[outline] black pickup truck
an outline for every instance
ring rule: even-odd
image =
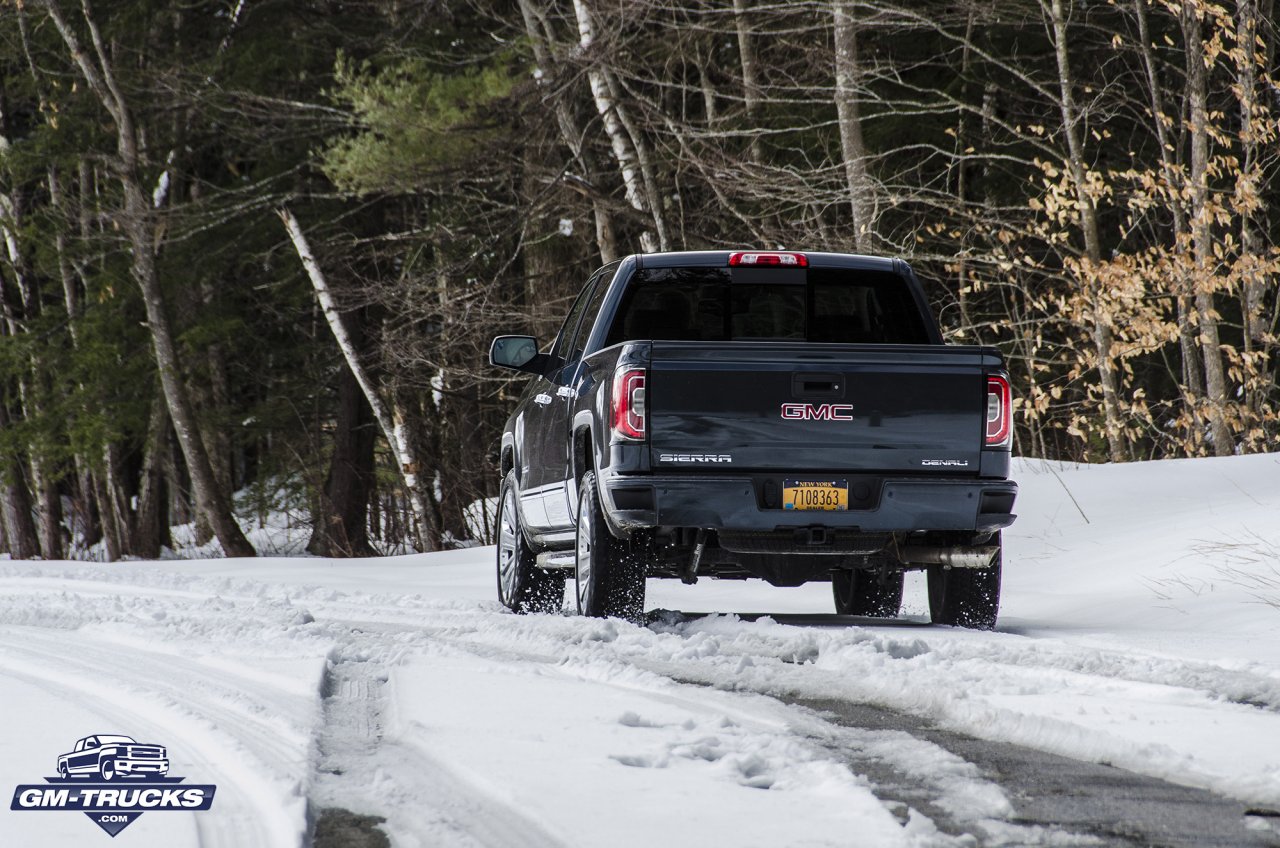
[[[548,352],[529,336],[498,336],[490,350],[490,363],[533,374],[502,435],[497,558],[499,599],[514,612],[559,610],[567,575],[573,573],[580,614],[641,619],[647,578],[762,578],[779,587],[830,580],[838,614],[884,617],[898,614],[905,570],[926,569],[931,617],[935,623],[993,628],[999,606],[1002,528],[1010,526],[1017,485],[1008,479],[1012,428],[1010,380],[994,348],[944,345],[913,271],[901,260],[840,254],[718,251],[634,255],[602,267],[587,281]]]

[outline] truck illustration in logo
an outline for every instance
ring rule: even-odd
[[[72,751],[56,758],[57,776],[44,776],[43,782],[20,784],[15,788],[9,810],[24,812],[81,812],[113,838],[145,812],[200,812],[210,810],[217,786],[210,784],[187,783],[185,777],[171,775],[167,747],[159,744],[138,742],[134,737],[118,734],[97,734],[78,739]]]
[[[64,778],[81,776],[96,777],[106,781],[133,776],[163,777],[168,773],[169,763],[165,746],[156,744],[141,744],[129,736],[119,735],[95,735],[79,739],[71,752],[59,756],[57,762],[58,775]]]

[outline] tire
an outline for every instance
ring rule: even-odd
[[[638,623],[643,620],[645,591],[645,565],[643,557],[633,551],[630,542],[615,538],[609,530],[601,509],[598,485],[594,472],[587,472],[582,479],[579,498],[575,566],[575,587],[579,614],[593,617],[615,617]]]
[[[508,473],[500,489],[497,522],[498,539],[497,550],[497,583],[499,600],[505,607],[519,614],[539,612],[546,613],[559,612],[563,605],[565,578],[559,570],[539,568],[536,564],[536,556],[525,538],[516,502],[517,486],[515,471]]]
[[[69,779],[69,769],[66,763],[63,763],[59,765],[58,769],[60,777],[64,779]]]
[[[117,775],[115,771],[115,765],[113,760],[108,759],[100,763],[99,771],[101,776],[104,781],[112,781]]]
[[[994,629],[999,607],[1002,566],[1002,539],[997,533],[994,543],[1001,548],[987,569],[949,568],[930,566],[927,570],[928,597],[932,623],[986,630]]]
[[[900,570],[891,571],[882,575],[875,570],[836,570],[832,575],[832,588],[837,614],[884,618],[898,616],[903,595],[904,573]]]

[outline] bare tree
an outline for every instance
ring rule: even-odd
[[[1208,107],[1208,84],[1205,49],[1201,26],[1202,8],[1197,0],[1184,0],[1180,11],[1185,47],[1190,157],[1189,188],[1191,199],[1190,223],[1197,276],[1195,297],[1204,365],[1207,408],[1211,444],[1216,455],[1226,456],[1234,453],[1234,442],[1226,420],[1227,388],[1213,284],[1214,266],[1213,211],[1210,207],[1209,168],[1210,121]]]
[[[1082,117],[1073,92],[1074,85],[1069,58],[1069,31],[1062,0],[1049,0],[1047,11],[1050,22],[1058,75],[1059,101],[1063,133],[1067,143],[1067,163],[1076,192],[1079,221],[1088,265],[1085,269],[1085,275],[1096,273],[1102,261],[1102,247],[1095,199],[1091,191],[1084,151]],[[1113,362],[1114,333],[1108,316],[1100,309],[1094,309],[1092,332],[1097,356],[1097,366],[1102,392],[1110,461],[1118,462],[1128,458],[1121,418],[1119,395]]]

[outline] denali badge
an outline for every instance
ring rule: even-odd
[[[668,454],[664,453],[659,455],[659,461],[665,463],[669,462],[674,463],[732,463],[732,455],[693,454]]]
[[[782,403],[781,408],[781,418],[792,420],[828,420],[849,421],[853,420],[853,406],[846,404],[826,404],[816,405],[805,403]]]
[[[967,467],[970,463],[966,460],[950,459],[925,459],[920,461],[921,466]]]

